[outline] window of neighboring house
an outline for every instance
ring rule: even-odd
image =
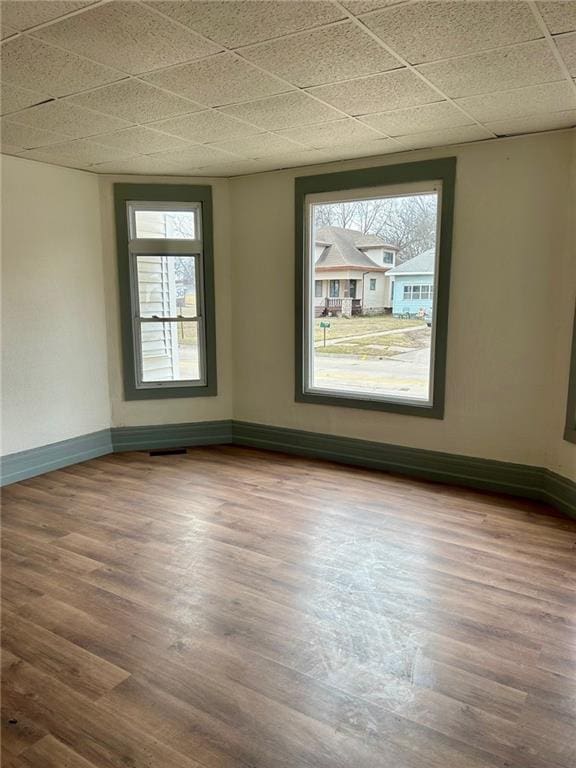
[[[576,310],[575,308],[572,336],[572,344],[570,364],[567,402],[566,419],[564,438],[569,442],[576,443]]]
[[[323,293],[322,286],[322,281],[320,280],[316,280],[315,283],[315,298],[322,297]]]
[[[115,190],[123,343],[125,398],[142,399],[216,395],[216,363],[213,278],[211,188],[192,186],[117,184]]]
[[[456,159],[448,158],[296,178],[297,242],[297,273],[296,288],[297,316],[296,399],[302,402],[374,409],[443,418],[452,228]],[[394,244],[394,237],[410,244],[396,254],[392,249],[384,252],[384,262],[396,265],[383,276],[385,294],[390,297],[380,313],[364,313],[364,294],[354,303],[355,317],[338,316],[338,309],[333,310],[329,328],[322,329],[314,311],[313,288],[316,275],[314,253],[317,230],[331,227],[352,232],[346,257],[354,267],[354,237],[359,230]],[[433,310],[426,318],[407,317],[404,301],[413,300],[430,302],[426,308]],[[414,280],[393,293],[394,280],[411,274],[430,273],[430,285],[416,284]],[[329,296],[339,297],[339,281],[330,281]],[[330,342],[345,338],[345,343],[323,344],[323,330]],[[414,352],[414,363],[407,363],[405,352]],[[369,289],[376,290],[376,278],[370,278]],[[400,358],[403,362],[402,376],[397,375]],[[383,312],[390,303],[392,314]],[[412,270],[407,262],[416,258]],[[351,282],[348,295],[353,295]],[[356,312],[366,315],[359,319]]]

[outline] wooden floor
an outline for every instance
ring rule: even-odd
[[[576,523],[535,504],[388,476],[384,474],[238,448],[192,449],[186,456],[156,457],[134,453],[105,457],[7,487],[3,495],[3,768],[574,768],[576,761]]]

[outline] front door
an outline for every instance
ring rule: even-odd
[[[350,280],[349,283],[349,297],[352,298],[356,298],[356,287],[357,281],[355,280]]]

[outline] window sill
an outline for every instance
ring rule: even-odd
[[[371,399],[354,396],[342,396],[320,393],[314,393],[307,391],[296,391],[295,401],[302,403],[370,410],[437,419],[444,419],[444,412],[442,404],[438,403],[420,405],[382,400]]]
[[[125,386],[124,393],[124,401],[145,400],[185,398],[207,397],[218,396],[216,383],[203,386],[164,387],[152,388],[137,388],[130,386]]]

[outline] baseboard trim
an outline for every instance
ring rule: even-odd
[[[6,485],[64,467],[114,452],[134,451],[207,445],[232,444],[294,454],[410,476],[432,481],[478,489],[546,502],[569,516],[576,518],[576,483],[544,468],[465,456],[274,426],[228,420],[113,428],[6,456],[0,458],[0,485]]]
[[[149,450],[160,448],[167,448],[190,447],[203,445],[232,444],[232,420],[227,420],[201,422],[112,428],[112,444],[114,452]]]
[[[61,468],[86,461],[112,452],[111,429],[105,429],[99,431],[0,457],[0,485],[6,485],[23,480]]]
[[[234,421],[233,426],[233,444],[279,451],[406,475],[432,481],[501,493],[513,496],[543,501],[576,518],[576,484],[544,468],[426,450],[273,426]]]

